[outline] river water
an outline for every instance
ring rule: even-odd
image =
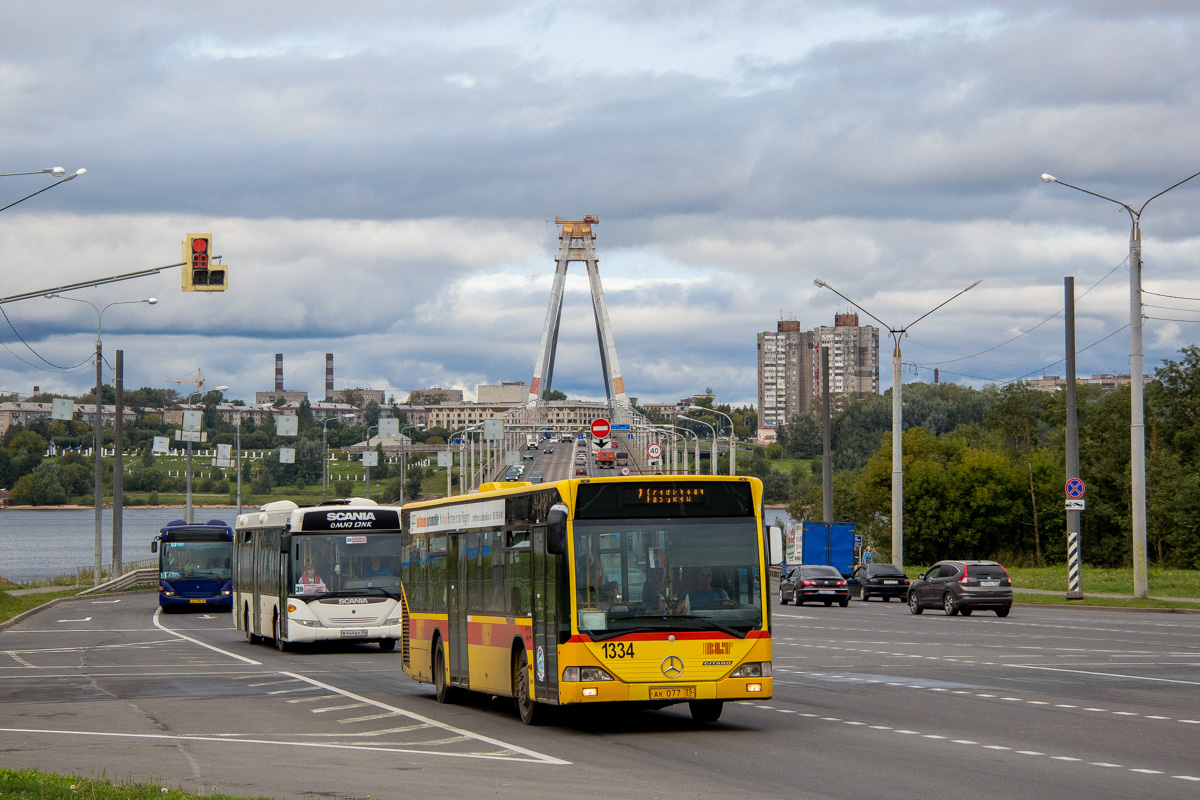
[[[94,509],[2,509],[0,513],[0,576],[17,583],[43,580],[62,575],[74,575],[79,567],[92,567],[94,560],[95,523]],[[124,508],[122,516],[122,560],[127,563],[152,558],[150,542],[167,523],[185,517],[183,508],[134,508]],[[112,510],[104,509],[102,513],[102,560],[106,568],[112,563]],[[193,516],[198,523],[216,520],[232,525],[235,508],[196,508]]]

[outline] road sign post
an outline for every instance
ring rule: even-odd
[[[1065,485],[1066,500],[1065,505],[1069,521],[1074,521],[1074,525],[1068,524],[1068,584],[1067,599],[1083,599],[1084,595],[1081,586],[1081,555],[1078,512],[1084,510],[1086,487],[1083,481],[1075,476],[1068,479]]]

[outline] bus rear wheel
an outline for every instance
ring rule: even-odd
[[[384,652],[389,652],[394,650],[396,646],[396,640],[392,639],[383,639],[379,641],[380,650]]]
[[[724,702],[719,700],[697,700],[693,701],[689,701],[689,707],[693,720],[700,723],[711,723],[718,720],[722,714]]]
[[[541,710],[531,696],[528,674],[528,660],[526,652],[523,648],[515,660],[513,679],[513,694],[522,722],[528,725],[537,725],[543,715]]]
[[[446,670],[445,657],[440,639],[434,639],[433,678],[437,702],[444,704],[453,702],[453,690],[449,685]]]

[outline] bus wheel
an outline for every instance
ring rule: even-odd
[[[394,650],[396,646],[396,640],[388,638],[390,639],[383,639],[379,641],[379,646],[382,652],[389,652]]]
[[[717,721],[721,716],[723,709],[723,701],[717,700],[697,700],[695,701],[689,701],[689,707],[693,720],[700,723],[709,723]]]
[[[526,652],[523,648],[516,657],[513,678],[513,694],[522,722],[528,725],[537,725],[542,715],[537,703],[531,697],[528,674],[528,660]]]
[[[272,626],[275,645],[280,652],[287,652],[289,645],[282,637],[280,629],[280,618],[276,615],[273,619],[273,626]]]
[[[248,643],[253,644],[259,643],[260,639],[257,635],[253,634],[250,624],[248,609],[248,607],[245,607],[243,613],[243,625],[246,637]]]
[[[445,657],[440,639],[434,639],[433,678],[437,701],[444,704],[453,702],[453,689],[449,686],[446,671]]]

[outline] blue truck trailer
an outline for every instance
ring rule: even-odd
[[[787,564],[827,565],[835,567],[844,575],[848,576],[852,573],[856,560],[854,543],[855,529],[854,523],[805,521],[801,523],[788,523],[787,528]]]

